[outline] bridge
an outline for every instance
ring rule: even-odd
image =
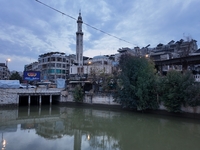
[[[61,91],[64,89],[52,88],[47,89],[45,88],[30,88],[28,89],[0,89],[0,96],[1,94],[0,101],[0,105],[13,104],[21,105],[22,104],[28,105],[35,104],[40,105],[43,103],[47,103],[51,105],[53,101],[54,102],[60,101],[61,93]]]

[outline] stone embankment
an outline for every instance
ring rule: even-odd
[[[73,98],[72,92],[69,92],[63,89],[53,88],[45,89],[47,88],[37,88],[35,89],[0,89],[0,105],[15,104],[17,105],[19,102],[19,96],[21,96],[26,95],[24,96],[31,95],[33,96],[38,95],[59,95],[59,102],[64,103],[70,102],[74,103]],[[95,104],[108,105],[119,106],[119,104],[115,102],[113,102],[113,98],[112,95],[108,94],[102,94],[104,93],[96,94],[86,93],[84,98],[83,103],[88,104]],[[186,113],[195,114],[199,114],[200,116],[200,108],[199,106],[195,107],[186,106],[182,106],[182,111]],[[159,110],[163,110],[166,111],[166,108],[161,103]]]
[[[0,89],[0,105],[14,104],[18,104],[19,102],[19,96],[27,96],[31,95],[29,96],[42,95],[60,95],[60,94],[63,89],[53,88],[48,88],[50,89],[44,88],[31,88],[27,89]]]
[[[60,95],[59,102],[65,103],[66,102],[74,102],[72,92],[69,92],[63,89],[53,88],[48,88],[50,89],[44,88],[31,88],[29,89],[0,89],[0,96],[1,94],[0,101],[0,105],[15,104],[17,105],[19,102],[19,97],[22,96],[32,96],[55,95]],[[107,94],[108,95],[102,94],[85,94],[85,96],[83,102],[87,104],[94,104],[113,105],[120,105],[117,103],[113,102],[113,98],[111,95]]]

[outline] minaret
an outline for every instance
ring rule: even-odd
[[[82,26],[83,20],[82,22],[81,12],[79,12],[79,14],[77,22],[77,26],[76,39],[76,59],[78,66],[83,66],[83,37]]]

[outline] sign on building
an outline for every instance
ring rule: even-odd
[[[24,71],[23,75],[23,79],[29,81],[41,80],[40,79],[40,72],[38,71]]]

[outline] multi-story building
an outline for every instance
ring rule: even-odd
[[[38,69],[41,73],[41,80],[48,80],[54,82],[55,82],[57,78],[67,79],[67,78],[69,74],[69,68],[71,60],[73,63],[73,55],[66,56],[65,53],[56,52],[52,52],[50,53],[46,53],[39,56],[38,61]]]
[[[4,63],[0,63],[0,80],[8,80],[10,77],[10,72],[6,64]]]
[[[69,75],[69,70],[70,64],[72,64],[75,62],[76,56],[73,54],[67,56],[65,53],[57,52],[49,52],[51,53],[47,53],[39,55],[38,62],[34,62],[30,64],[26,65],[25,64],[24,70],[27,71],[40,71],[41,73],[41,80],[46,80],[50,81],[55,82],[57,78],[67,79]]]
[[[33,63],[26,65],[25,64],[24,71],[39,71],[38,68],[38,62],[33,62]]]
[[[190,55],[194,53],[198,50],[197,41],[192,39],[187,41],[184,41],[182,38],[181,40],[176,42],[172,40],[167,44],[166,45],[162,44],[158,44],[156,47],[151,49],[150,51],[150,55],[153,60],[160,60],[176,58],[189,56]]]
[[[154,60],[163,60],[176,58],[185,57],[192,55],[197,52],[198,48],[197,44],[196,42],[198,41],[192,39],[190,40],[185,41],[182,39],[176,42],[172,40],[168,44],[164,45],[162,44],[158,44],[157,47],[153,48],[150,52],[150,57]],[[183,67],[182,65],[166,65],[162,66],[162,72],[167,72],[169,70],[174,69],[172,70],[182,71]]]

